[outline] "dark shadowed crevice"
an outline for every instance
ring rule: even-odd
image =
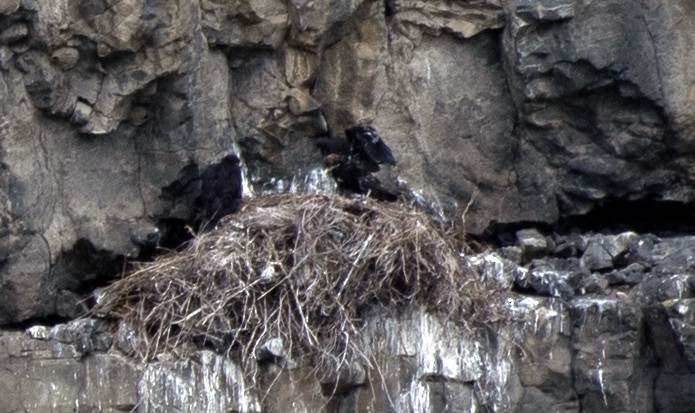
[[[592,233],[617,234],[629,231],[652,234],[662,237],[685,236],[695,234],[695,202],[684,203],[684,202],[643,199],[639,200],[611,199],[601,200],[588,214],[563,216],[557,223],[551,223],[523,221],[503,224],[497,223],[491,224],[483,234],[472,239],[487,245],[499,246],[516,245],[516,231],[526,228],[536,228],[546,233],[566,234],[571,233]]]
[[[63,253],[53,270],[53,280],[59,290],[65,289],[78,294],[88,294],[97,288],[105,285],[123,272],[127,264],[127,259],[122,255],[116,255],[109,251],[97,249],[88,239],[81,239],[76,242],[71,250]]]
[[[5,324],[2,327],[3,332],[19,331],[20,332],[24,331],[29,328],[35,326],[53,327],[59,324],[64,324],[69,322],[75,318],[73,317],[64,317],[53,314],[42,317],[37,317],[13,323]]]
[[[395,0],[386,0],[384,1],[385,5],[385,15],[387,22],[389,21],[395,16],[396,12]]]
[[[200,193],[200,173],[198,165],[194,162],[190,162],[180,170],[176,180],[162,188],[160,196],[163,207],[157,221],[157,226],[160,231],[157,253],[178,249],[189,241],[192,237],[193,223],[197,206],[196,200]]]
[[[4,287],[0,308],[6,316],[7,325],[16,328],[23,328],[33,325],[51,326],[72,320],[85,314],[94,302],[94,290],[104,286],[117,277],[127,268],[127,258],[123,255],[115,254],[111,251],[100,249],[86,239],[79,239],[70,249],[60,254],[49,273],[42,276],[40,280],[35,279],[31,281],[40,285],[33,286],[34,304],[28,311],[17,311],[19,301],[28,299],[26,293],[11,285]]]
[[[634,231],[640,233],[650,233],[661,236],[668,236],[689,235],[695,233],[695,203],[686,203],[674,201],[662,201],[645,199],[632,201],[621,199],[611,199],[603,201],[586,215],[563,217],[555,228],[557,232],[567,232],[573,230],[584,232],[618,233],[628,231]]]

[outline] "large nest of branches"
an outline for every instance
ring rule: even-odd
[[[252,200],[238,213],[226,218],[212,231],[198,235],[183,251],[159,257],[155,262],[143,264],[100,292],[95,312],[99,315],[127,319],[140,336],[140,355],[147,359],[161,352],[204,344],[221,351],[233,351],[243,358],[253,354],[268,340],[280,338],[290,354],[327,356],[353,360],[364,356],[360,333],[364,316],[376,308],[396,310],[415,303],[468,326],[475,320],[486,320],[493,316],[489,304],[490,292],[481,279],[467,268],[462,257],[462,246],[440,221],[416,209],[364,199],[349,199],[333,195],[283,195]]]

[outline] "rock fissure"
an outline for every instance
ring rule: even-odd
[[[0,321],[9,327],[0,333],[0,388],[14,388],[0,412],[68,410],[98,406],[116,411],[135,405],[138,411],[284,411],[294,403],[306,410],[434,411],[690,411],[695,372],[692,342],[695,259],[695,177],[692,146],[694,114],[688,46],[695,41],[695,16],[685,0],[649,8],[624,0],[589,2],[532,0],[457,2],[406,0],[363,1],[238,0],[234,2],[175,0],[169,2],[84,0],[41,4],[32,1],[0,0],[0,105],[5,116],[0,123],[1,160],[10,221],[0,214]],[[370,123],[393,151],[399,165],[378,175],[385,185],[403,190],[404,205],[416,199],[457,223],[465,211],[465,228],[488,252],[467,251],[459,257],[510,295],[505,303],[523,325],[498,326],[527,347],[533,360],[516,356],[503,342],[445,328],[419,312],[410,319],[376,315],[373,341],[380,341],[383,377],[367,393],[364,374],[351,373],[323,387],[341,388],[334,398],[309,381],[304,362],[277,348],[265,366],[279,375],[265,399],[248,388],[237,369],[254,363],[252,359],[237,364],[209,350],[198,350],[196,361],[183,363],[162,352],[153,364],[132,364],[135,337],[124,322],[116,332],[80,329],[75,340],[65,330],[84,309],[81,299],[98,300],[98,290],[120,276],[125,262],[154,259],[155,251],[190,244],[200,188],[199,173],[234,147],[251,177],[248,193],[287,190],[324,188],[315,172],[322,160],[313,139],[364,122]],[[29,387],[50,385],[66,398],[37,396]],[[271,277],[281,266],[262,266],[261,275]],[[94,374],[76,388],[74,374]],[[29,378],[58,376],[66,379],[29,382]],[[21,333],[30,323],[51,326]],[[138,383],[142,391],[115,382]],[[25,362],[14,368],[19,353]],[[224,389],[211,383],[232,383]]]
[[[645,15],[644,6],[637,7],[647,33],[651,41],[652,49],[653,53],[653,57],[656,63],[655,67],[656,75],[657,80],[658,79],[659,90],[662,100],[664,95],[663,86],[663,78],[661,72],[662,63],[660,60],[661,55],[657,49],[657,40],[652,31]],[[654,103],[663,107],[663,102],[658,101]]]

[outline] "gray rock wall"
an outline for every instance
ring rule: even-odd
[[[191,220],[199,171],[232,148],[241,154],[247,169],[247,193],[317,186],[307,181],[321,166],[321,158],[311,139],[328,131],[340,135],[344,127],[360,122],[371,122],[393,149],[400,164],[383,175],[385,182],[398,180],[416,195],[457,218],[466,209],[466,230],[477,235],[500,224],[535,223],[554,224],[563,217],[586,213],[612,199],[692,202],[690,78],[688,44],[692,41],[686,3],[672,2],[656,7],[619,0],[600,2],[485,1],[457,3],[401,0],[349,2],[212,1],[114,2],[105,0],[13,1],[4,2],[0,17],[1,156],[4,207],[2,287],[4,323],[54,315],[71,316],[70,303],[58,311],[56,297],[67,299],[112,276],[124,259],[139,255],[140,241],[159,229],[168,237],[168,224]],[[93,265],[75,265],[84,256],[92,257]],[[29,298],[15,301],[17,290]]]
[[[240,154],[245,167],[246,194],[331,187],[319,172],[322,161],[312,139],[328,132],[341,136],[344,127],[361,122],[372,123],[400,161],[380,178],[407,189],[457,220],[465,210],[465,230],[473,234],[494,233],[500,228],[539,225],[547,228],[618,201],[623,202],[615,221],[629,213],[642,223],[660,218],[677,229],[684,215],[646,214],[632,210],[637,200],[686,206],[695,201],[692,141],[695,125],[693,56],[690,49],[695,40],[695,9],[685,0],[652,3],[621,0],[342,1],[216,0],[0,0],[0,325],[76,317],[93,288],[108,281],[154,237],[176,242],[184,225],[192,219],[200,171],[230,149]],[[530,410],[640,411],[645,405],[664,412],[688,408],[677,400],[690,397],[689,253],[663,254],[646,266],[636,260],[626,267],[598,238],[582,254],[581,269],[606,276],[585,278],[552,262],[528,266],[514,288],[556,298],[519,309],[526,315],[551,315],[544,337],[529,333],[527,355],[554,354],[540,367],[523,358],[506,367],[507,351],[485,345],[477,364],[501,368],[466,374],[422,370],[424,361],[387,364],[397,377],[416,377],[385,384],[405,399],[387,401],[403,411],[485,408],[495,411]],[[19,344],[3,358],[2,369],[32,382],[51,371],[51,362],[77,374],[78,389],[90,388],[90,364],[109,361],[112,355],[88,356],[83,362],[46,352],[48,342],[6,333]],[[63,399],[36,399],[29,394],[11,402],[7,411],[73,410],[76,399],[84,406],[99,398],[113,411],[130,409],[147,392],[122,389],[107,397],[87,395],[66,385]],[[333,407],[337,412],[383,405],[388,398],[357,390]],[[171,372],[192,387],[202,373],[175,364]],[[8,395],[33,391],[19,379],[6,379]],[[635,298],[615,297],[624,290],[605,290],[610,284],[635,286]],[[284,407],[295,390],[290,379],[274,402]],[[324,406],[314,387],[306,387],[306,406]],[[570,241],[555,246],[557,255],[576,254],[580,247]],[[215,360],[216,371],[235,381],[234,368]],[[601,297],[594,301],[570,300],[578,290]],[[138,383],[148,366],[128,366]],[[144,411],[174,408],[153,400]],[[235,407],[240,396],[234,392],[222,404]],[[608,339],[602,349],[593,344],[596,335]],[[395,352],[397,360],[416,356]],[[622,322],[604,325],[612,316]]]
[[[695,293],[695,239],[691,237],[660,238],[631,232],[608,236],[534,236],[547,242],[545,246],[529,248],[529,232],[523,232],[515,246],[465,257],[469,265],[482,277],[494,280],[507,295],[492,294],[490,299],[503,300],[508,313],[501,322],[472,330],[415,308],[395,314],[374,313],[365,320],[363,352],[372,365],[344,364],[339,368],[314,370],[310,360],[290,358],[281,341],[267,343],[255,356],[235,361],[207,350],[198,350],[180,360],[176,354],[162,353],[146,364],[133,357],[137,338],[125,322],[117,326],[102,321],[81,320],[49,327],[35,326],[23,331],[0,331],[0,389],[4,389],[0,413],[72,411],[203,412],[235,411],[244,412],[540,412],[689,412],[695,400],[691,387],[695,377],[695,349],[693,345]],[[567,255],[568,243],[577,248]]]

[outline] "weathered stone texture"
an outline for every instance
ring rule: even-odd
[[[246,194],[332,188],[312,139],[361,122],[371,123],[393,150],[399,165],[381,172],[380,179],[455,220],[469,233],[503,236],[531,223],[548,227],[622,200],[618,221],[639,201],[688,205],[695,202],[695,174],[692,145],[695,128],[694,86],[691,46],[695,41],[695,10],[688,1],[477,0],[473,1],[211,0],[0,0],[0,324],[14,324],[49,317],[73,318],[84,310],[80,302],[92,289],[116,276],[128,260],[155,248],[147,240],[165,239],[174,247],[192,218],[200,189],[199,172],[231,149],[243,158]],[[534,347],[512,367],[486,372],[484,365],[503,366],[511,351],[502,344],[489,347],[471,369],[447,364],[452,348],[439,348],[439,358],[398,352],[386,370],[410,379],[385,383],[403,399],[391,400],[360,385],[331,402],[338,412],[396,405],[405,410],[478,409],[532,411],[640,411],[646,404],[662,411],[686,411],[692,404],[689,390],[695,358],[692,346],[693,242],[688,238],[669,240],[629,233],[588,237],[573,233],[543,237],[523,232],[497,256],[472,262],[488,277],[498,277],[499,286],[543,297],[542,301],[518,303],[526,314],[540,317],[539,330],[516,330]],[[84,408],[89,398],[60,380],[61,395],[42,398],[17,377],[36,378],[49,371],[56,357],[76,370],[81,384],[90,378],[91,355],[84,363],[52,355],[97,352],[108,343],[84,333],[79,342],[39,350],[41,340],[22,341],[33,355],[20,363],[13,354],[0,393],[22,396],[6,402],[8,411],[32,408],[73,411],[77,399]],[[271,401],[280,409],[288,404],[297,388],[285,382]],[[185,382],[203,370],[173,363],[162,365]],[[113,411],[133,405],[129,390],[106,400]],[[316,410],[324,404],[311,387],[304,409]],[[205,406],[236,409],[237,393],[222,404],[207,400]],[[172,409],[186,403],[183,399],[166,404],[151,401],[152,409]],[[224,378],[235,377],[231,367],[214,364]],[[658,217],[642,213],[638,220],[650,222]],[[662,217],[677,227],[680,217]],[[552,350],[552,361],[539,355]]]
[[[2,394],[3,401],[0,411],[8,413],[22,411],[55,412],[90,411],[94,409],[107,412],[122,412],[131,411],[138,403],[138,383],[142,375],[139,368],[130,361],[118,355],[95,354],[80,361],[80,353],[73,344],[77,341],[65,343],[47,337],[31,338],[20,333],[4,333],[0,333],[0,364],[3,373],[0,377],[0,388],[4,390]]]
[[[289,16],[287,8],[284,2],[277,0],[254,1],[250,0],[224,1],[217,0],[202,0],[200,4],[201,10],[201,25],[202,31],[211,45],[230,47],[264,47],[277,48],[281,46],[289,26]]]
[[[662,8],[617,1],[594,3],[569,1],[549,7],[542,2],[510,2],[504,45],[509,83],[520,117],[519,134],[523,157],[540,162],[532,171],[524,165],[525,175],[537,181],[534,185],[538,193],[550,199],[556,198],[561,211],[567,214],[586,213],[603,200],[621,197],[692,201],[692,183],[689,177],[682,145],[690,134],[684,123],[672,121],[676,117],[689,118],[688,105],[673,104],[689,88],[683,84],[685,72],[673,70],[675,63],[666,64],[692,31],[676,29],[678,40],[660,41],[661,37],[675,31],[665,28],[675,24],[670,14],[681,6],[672,3]],[[539,167],[546,169],[549,173],[540,173]]]
[[[204,351],[197,354],[197,359],[181,362],[151,362],[144,370],[142,378],[139,384],[140,400],[138,411],[163,413],[172,411],[191,412],[221,412],[226,411],[261,412],[259,402],[244,383],[245,378],[240,368],[230,361],[213,353]]]
[[[35,326],[23,332],[0,332],[0,385],[12,395],[0,408],[0,412],[29,411],[72,411],[73,406],[99,406],[106,411],[128,411],[137,405],[137,412],[264,411],[358,411],[429,412],[452,411],[528,412],[547,411],[578,412],[614,412],[689,411],[693,393],[687,388],[695,373],[694,331],[695,280],[684,272],[693,265],[692,237],[661,238],[627,232],[612,236],[593,235],[579,242],[576,234],[555,239],[545,237],[547,244],[576,243],[576,251],[561,259],[550,246],[527,261],[505,249],[498,251],[518,261],[489,252],[464,257],[474,271],[489,280],[496,279],[501,290],[523,290],[527,295],[512,292],[501,303],[508,311],[502,322],[475,330],[415,308],[396,312],[375,311],[365,319],[363,352],[373,364],[346,363],[341,368],[313,370],[310,358],[295,358],[281,341],[271,340],[252,357],[239,364],[208,350],[197,351],[180,361],[174,354],[159,353],[147,364],[133,359],[140,339],[124,321],[117,327],[99,320],[84,319],[51,327]],[[584,257],[595,253],[587,245],[600,245],[615,258],[599,269],[586,271]],[[630,273],[637,262],[647,265],[642,278],[634,283],[613,274]],[[521,284],[534,268],[543,268],[546,276],[537,283]],[[574,283],[553,287],[553,283],[569,273]],[[542,236],[542,232],[528,230],[523,233]],[[520,237],[516,245],[523,245],[527,237]]]
[[[469,38],[487,30],[500,28],[504,26],[504,13],[501,2],[497,0],[453,3],[442,1],[393,0],[387,13],[393,13],[397,21],[418,26],[431,33],[437,35],[444,33],[448,33],[465,38]]]
[[[681,52],[689,40],[688,19],[676,21],[678,3],[655,7],[616,0],[601,2],[490,1],[461,3],[404,1],[370,2],[187,1],[161,2],[72,1],[3,3],[0,30],[3,102],[3,162],[9,174],[9,201],[21,232],[13,250],[19,251],[33,235],[45,237],[52,267],[83,238],[112,259],[139,253],[128,235],[165,220],[188,220],[197,193],[197,172],[230,148],[240,151],[247,167],[247,190],[284,190],[305,186],[322,162],[311,138],[360,122],[371,122],[394,150],[400,165],[383,173],[384,181],[399,179],[442,211],[458,215],[466,209],[465,230],[478,234],[497,225],[531,221],[553,223],[563,215],[587,212],[605,200],[623,197],[693,201],[688,150],[689,122],[687,54]],[[49,309],[6,318],[16,320],[53,311]]]

